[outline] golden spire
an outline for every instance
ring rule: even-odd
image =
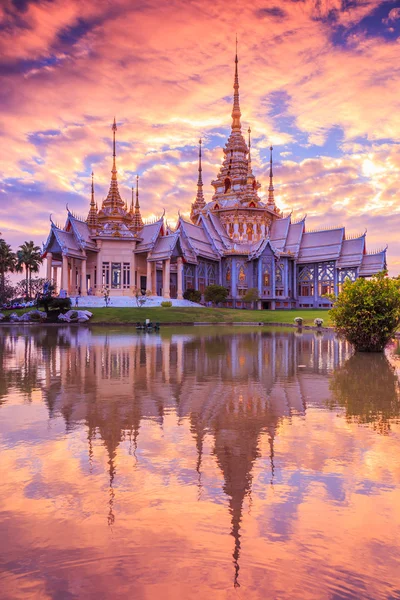
[[[117,177],[116,160],[116,134],[117,128],[115,116],[112,127],[113,137],[113,157],[112,174],[109,191],[107,197],[103,202],[102,209],[112,210],[115,213],[117,213],[119,209],[125,210],[126,203],[122,199],[119,192],[118,187]]]
[[[113,163],[112,174],[112,178],[116,180],[117,179],[116,174],[117,176],[116,163],[116,133],[117,129],[116,120],[114,116],[114,120],[112,128],[113,134]]]
[[[203,188],[202,173],[202,154],[201,149],[202,141],[200,137],[199,142],[199,152],[198,173],[198,179],[197,188],[196,203],[204,204]]]
[[[248,132],[248,173],[250,175],[252,171],[251,164],[251,129],[249,125]]]
[[[238,61],[237,48],[238,44],[236,35],[236,43],[235,66],[234,89],[234,98],[232,114],[232,131],[241,131],[241,124],[240,120],[241,114],[239,102],[239,89],[238,66]]]
[[[94,174],[92,170],[91,178],[92,176],[91,185],[91,196],[90,207],[87,219],[87,224],[90,226],[95,226],[97,223],[97,212],[98,212],[94,197]]]
[[[132,185],[131,192],[132,190],[131,203],[130,210],[130,214],[133,214],[134,212],[134,189]]]
[[[139,201],[139,175],[137,175],[136,178],[136,199],[135,208],[133,216],[133,227],[136,229],[141,229],[143,226],[143,221],[141,215]],[[132,189],[132,205],[133,203],[133,187]]]
[[[273,175],[272,164],[273,166],[272,154],[273,148],[271,144],[270,149],[270,171],[269,176],[270,182],[268,190],[268,204],[271,205],[275,205],[274,194],[273,179]]]

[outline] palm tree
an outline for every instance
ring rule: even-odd
[[[25,267],[26,279],[26,297],[30,296],[31,288],[31,278],[32,272],[38,272],[43,259],[42,259],[39,246],[36,246],[32,240],[22,244],[17,252],[17,271],[21,272]]]
[[[5,289],[5,277],[7,272],[13,272],[16,266],[16,255],[12,251],[10,245],[6,243],[4,239],[0,239],[0,295],[1,299],[4,299]]]

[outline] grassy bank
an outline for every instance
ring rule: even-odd
[[[197,322],[206,323],[235,323],[242,322],[294,324],[294,317],[301,316],[304,320],[303,325],[313,325],[314,318],[322,318],[325,326],[330,326],[329,311],[320,309],[303,309],[266,311],[216,308],[189,307],[191,308],[175,307],[164,308],[160,307],[146,308],[116,307],[87,308],[94,315],[89,323],[102,324],[136,324],[136,322],[144,322],[148,317],[152,322],[169,323],[193,323]],[[32,308],[12,311],[20,314],[32,310]],[[79,308],[84,311],[84,306]]]
[[[150,308],[124,308],[109,307],[88,309],[93,313],[92,323],[108,323],[113,324],[142,322],[147,318],[153,322],[168,323],[184,323],[205,322],[209,323],[230,322],[285,323],[293,324],[294,317],[301,316],[304,320],[304,325],[313,325],[314,318],[324,318],[324,326],[330,326],[329,312],[325,310],[304,309],[267,311],[249,310],[240,310],[216,308],[186,308],[176,307],[164,308],[160,307]]]

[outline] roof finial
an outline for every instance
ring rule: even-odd
[[[275,203],[274,197],[273,176],[273,171],[272,167],[273,163],[272,154],[273,148],[271,144],[270,149],[270,172],[269,174],[270,182],[268,190],[268,204],[270,205],[274,205]]]
[[[136,178],[136,203],[135,208],[136,212],[140,209],[139,202],[139,175],[137,175]]]
[[[89,226],[95,226],[97,223],[97,215],[98,211],[97,206],[95,203],[94,194],[94,174],[92,170],[91,176],[92,180],[91,181],[91,199],[89,212],[86,221],[87,222]]]
[[[134,188],[132,185],[131,192],[131,200],[130,213],[133,214],[134,210]]]
[[[237,36],[236,34],[236,43],[235,66],[234,89],[234,98],[232,114],[232,131],[241,131],[241,124],[240,120],[241,114],[239,102],[239,90],[238,67],[238,58],[237,49],[238,45]]]
[[[200,137],[199,141],[198,170],[198,181],[197,186],[196,203],[204,204],[203,188],[202,173],[202,153],[201,148],[202,144],[202,140]]]
[[[116,179],[117,170],[116,169],[116,133],[117,129],[116,120],[114,116],[114,120],[112,128],[113,134],[113,159],[112,178]]]

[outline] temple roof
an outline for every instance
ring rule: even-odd
[[[305,232],[302,236],[298,258],[298,263],[302,263],[322,261],[335,260],[339,258],[344,237],[344,228],[340,226],[340,228],[328,230],[311,232]]]
[[[180,216],[179,223],[179,227],[186,236],[191,246],[197,255],[214,260],[220,260],[221,256],[220,255],[209,238],[205,229],[204,226],[198,226],[186,221]]]
[[[136,248],[136,252],[139,253],[151,250],[156,242],[163,226],[163,218],[160,219],[152,223],[144,225],[140,232],[140,236],[141,240]]]
[[[368,254],[363,255],[361,266],[359,272],[359,276],[371,276],[381,271],[386,269],[386,248],[381,251],[376,253]]]

